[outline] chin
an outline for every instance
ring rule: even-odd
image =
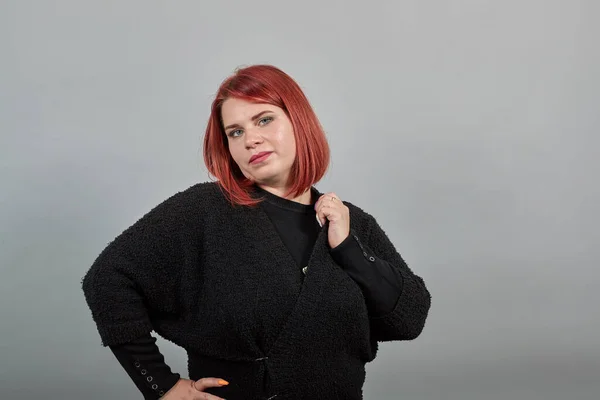
[[[271,185],[275,185],[279,183],[282,179],[280,175],[274,175],[268,174],[270,175],[255,175],[252,180],[256,183]]]
[[[277,184],[282,181],[283,177],[290,174],[273,165],[266,165],[258,171],[252,171],[255,173],[248,174],[249,179],[256,183],[265,184]]]

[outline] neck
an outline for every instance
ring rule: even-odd
[[[271,186],[259,184],[258,185],[260,188],[276,196],[302,204],[309,205],[311,204],[311,190],[309,189],[303,193],[296,197],[290,196],[284,196],[288,190],[288,188],[280,186]]]

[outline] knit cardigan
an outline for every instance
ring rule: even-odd
[[[322,227],[316,241],[303,279],[299,282],[290,271],[298,267],[264,211],[259,207],[231,206],[216,182],[197,183],[170,197],[152,209],[108,244],[96,259],[82,281],[83,290],[104,347],[126,343],[152,331],[188,351],[188,377],[195,380],[209,376],[227,379],[231,385],[206,391],[227,399],[362,399],[362,389],[365,379],[365,365],[377,356],[378,342],[415,339],[423,330],[430,306],[430,295],[422,279],[411,271],[373,216],[347,201],[350,212],[351,233],[363,250],[363,256],[372,261],[379,257],[397,267],[402,276],[403,288],[394,310],[387,315],[375,317],[369,315],[361,289],[332,259],[327,239],[328,222]],[[260,347],[256,339],[259,333],[265,338],[264,345]]]

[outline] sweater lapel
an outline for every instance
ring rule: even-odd
[[[258,239],[267,246],[283,262],[277,267],[286,268],[294,268],[293,273],[298,277],[297,284],[296,300],[283,324],[277,332],[273,332],[273,346],[269,346],[264,352],[269,353],[277,344],[281,340],[287,341],[286,337],[303,324],[308,315],[318,312],[321,297],[320,293],[329,282],[328,276],[336,265],[330,255],[327,232],[329,225],[329,220],[321,227],[313,247],[304,278],[298,271],[296,263],[286,247],[268,216],[262,208],[256,208],[257,225],[251,229]],[[316,199],[322,195],[316,188],[312,187],[311,189]],[[273,271],[278,276],[279,271]]]

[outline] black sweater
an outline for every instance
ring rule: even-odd
[[[228,398],[303,398],[307,396],[361,398],[365,363],[375,358],[377,341],[413,339],[421,332],[429,307],[429,294],[421,279],[411,272],[372,217],[350,203],[352,234],[338,247],[329,250],[326,238],[327,223],[323,228],[315,227],[314,208],[279,198],[259,189],[255,194],[268,198],[258,209],[230,207],[215,183],[195,185],[160,204],[107,246],[84,278],[84,291],[104,344],[110,346],[146,398],[156,398],[169,389],[180,377],[169,370],[149,333],[153,330],[189,351],[189,379],[217,376],[231,381],[229,386],[207,391]],[[325,388],[313,382],[333,373],[338,380]],[[309,371],[300,370],[299,357],[311,359]],[[301,335],[312,339],[304,354]],[[313,363],[330,366],[334,370],[322,371]],[[320,194],[313,187],[313,202]],[[303,273],[300,266],[310,267]]]
[[[365,258],[357,241],[350,235],[347,239],[330,252],[335,262],[346,271],[362,289],[370,316],[380,316],[392,311],[401,293],[402,278],[398,270],[385,260],[378,259],[373,262]],[[299,271],[306,266],[319,231],[314,204],[318,198],[313,196],[311,205],[305,205],[279,197],[261,189],[257,189],[266,199],[261,205],[273,223],[284,243],[296,262]],[[172,372],[156,344],[156,340],[149,333],[142,337],[126,344],[111,346],[112,351],[146,399],[156,399],[160,397],[158,393],[168,391],[181,377],[179,373]]]

